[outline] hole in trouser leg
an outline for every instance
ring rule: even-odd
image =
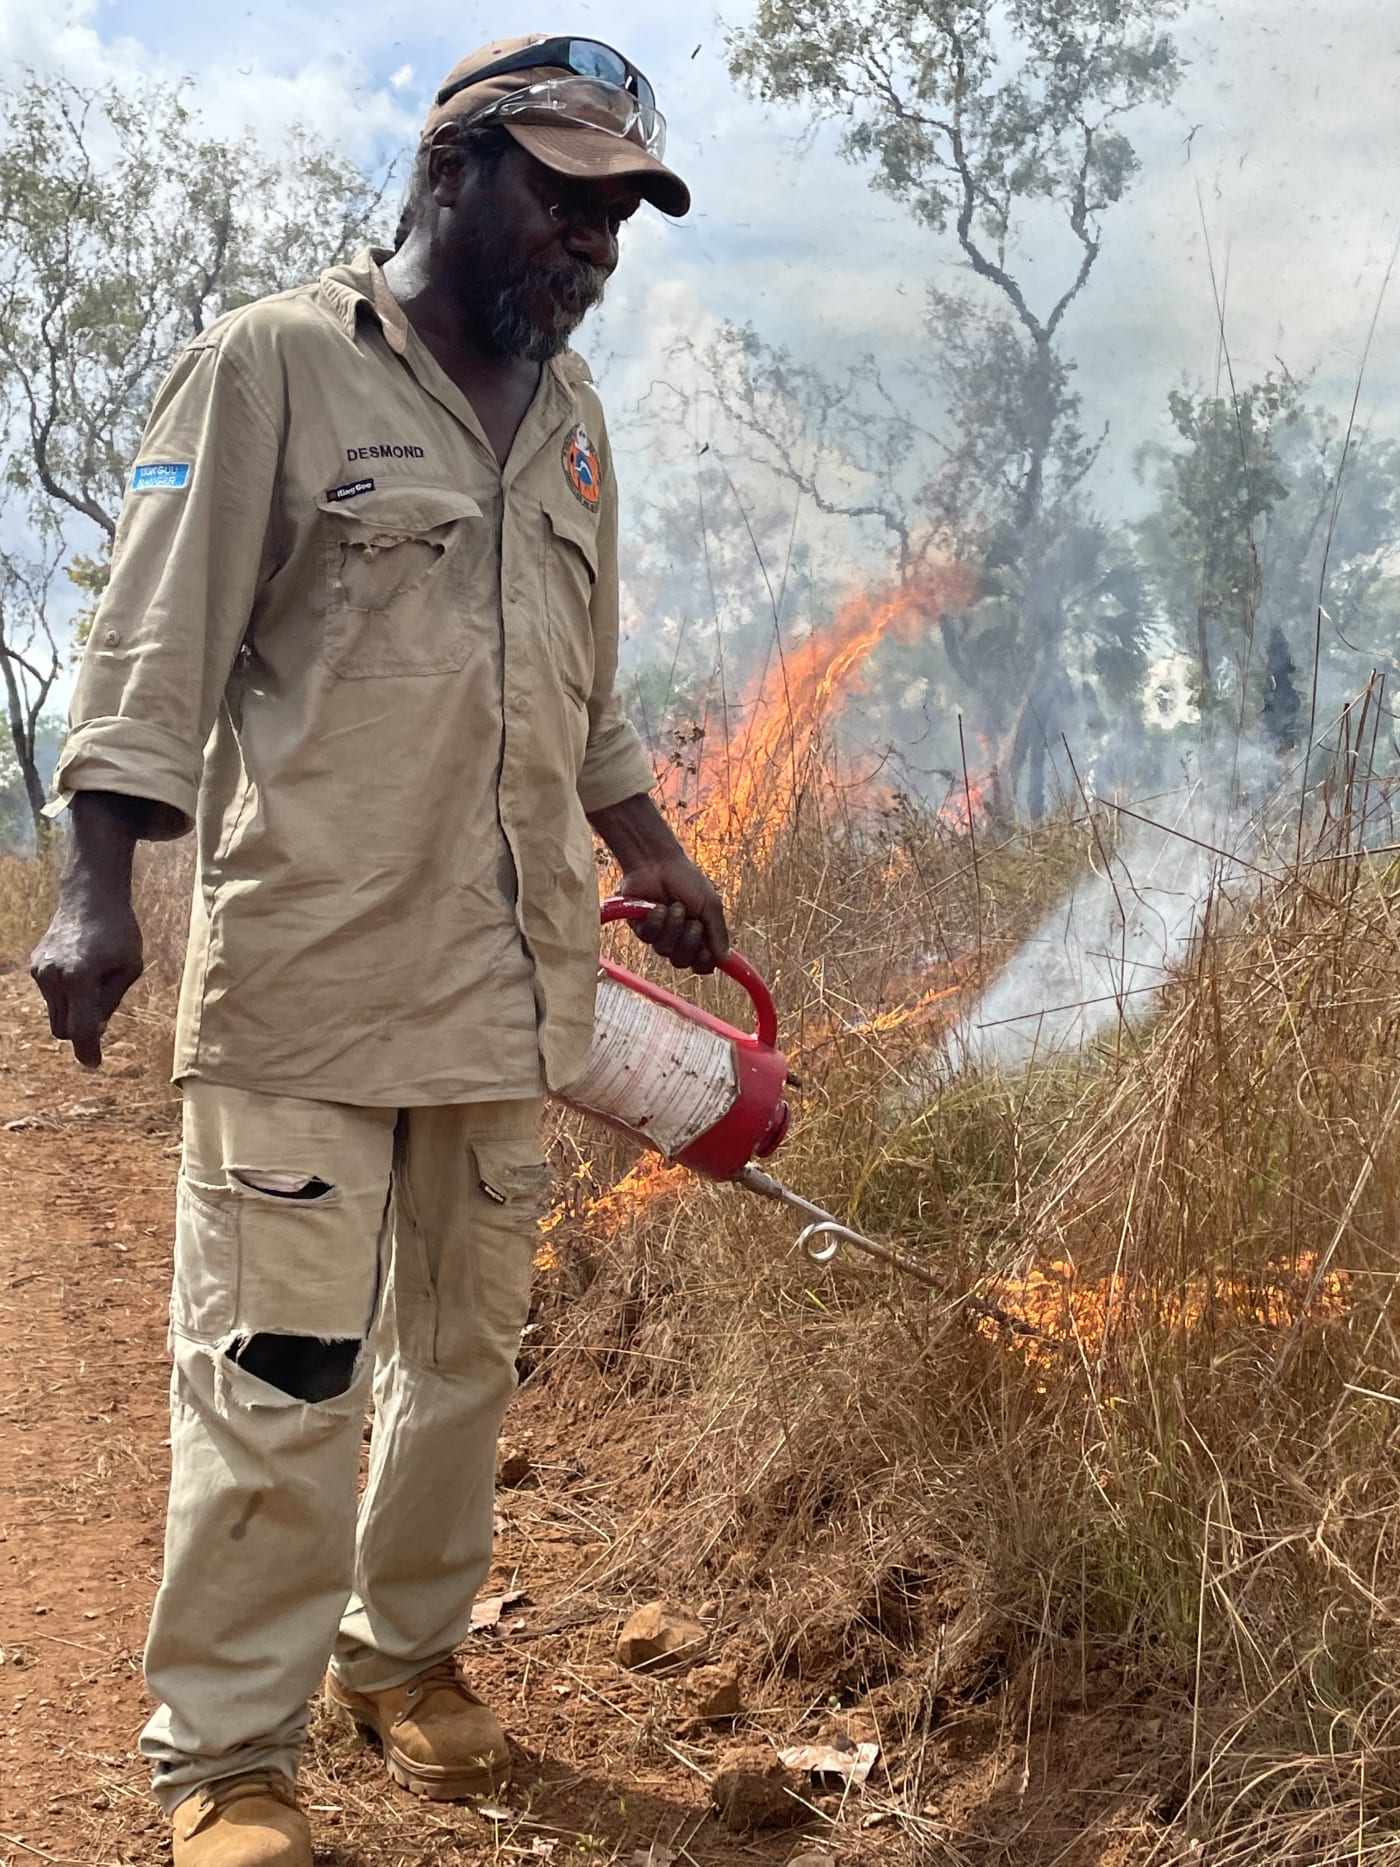
[[[256,1334],[225,1351],[226,1356],[261,1381],[296,1400],[314,1404],[344,1396],[352,1384],[356,1363],[364,1345],[360,1339],[325,1341],[288,1335]]]
[[[323,1199],[334,1191],[333,1186],[318,1176],[279,1170],[255,1171],[233,1167],[229,1172],[234,1182],[251,1191],[277,1198],[298,1201],[307,1201]]]

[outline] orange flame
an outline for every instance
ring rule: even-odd
[[[974,573],[950,559],[928,567],[918,579],[881,595],[858,593],[797,645],[779,649],[777,661],[750,683],[735,711],[743,724],[725,734],[719,751],[708,751],[700,727],[678,736],[678,752],[658,783],[664,800],[682,819],[691,853],[727,893],[742,867],[765,862],[777,838],[821,776],[816,755],[823,726],[860,685],[870,655],[888,638],[911,638],[951,611],[966,607],[977,595]],[[535,1264],[552,1269],[558,1259],[552,1235],[566,1218],[576,1219],[593,1238],[610,1239],[690,1181],[685,1170],[644,1157],[612,1188],[578,1205],[559,1206],[544,1222]],[[941,967],[938,985],[930,985],[927,974],[902,986],[899,1005],[880,1008],[867,1023],[843,1027],[850,1032],[920,1036],[936,1024],[955,1022],[961,996],[973,982],[963,966]],[[968,820],[984,807],[980,788],[963,787]],[[841,1034],[829,1026],[814,1036],[816,1046]]]
[[[1101,1278],[1082,1280],[1072,1259],[1056,1260],[996,1286],[996,1302],[1042,1334],[1006,1338],[1033,1362],[1046,1362],[1054,1355],[1056,1342],[1073,1344],[1078,1353],[1093,1359],[1105,1348],[1111,1334],[1130,1318],[1140,1322],[1147,1310],[1156,1325],[1174,1329],[1198,1327],[1212,1312],[1250,1319],[1275,1332],[1306,1321],[1320,1326],[1346,1315],[1350,1300],[1350,1278],[1346,1269],[1330,1269],[1316,1277],[1317,1255],[1305,1252],[1291,1267],[1269,1267],[1258,1280],[1191,1281],[1181,1290],[1155,1294],[1121,1273]],[[998,1324],[991,1321],[978,1325],[988,1333],[999,1334]]]
[[[693,1177],[685,1168],[669,1163],[655,1155],[643,1155],[615,1185],[586,1200],[576,1211],[566,1199],[557,1205],[538,1222],[541,1239],[534,1256],[535,1269],[546,1272],[558,1268],[558,1250],[553,1236],[568,1219],[576,1221],[592,1240],[610,1241],[655,1203],[693,1183]]]
[[[988,802],[987,787],[991,777],[988,773],[988,779],[980,782],[970,779],[955,786],[937,814],[941,820],[951,828],[964,834],[988,814]]]
[[[699,786],[698,804],[686,830],[701,866],[724,869],[735,857],[737,843],[750,860],[768,853],[779,823],[796,807],[811,780],[814,746],[825,722],[861,684],[861,671],[873,652],[889,637],[909,637],[950,611],[968,605],[977,590],[971,570],[948,560],[880,599],[863,592],[851,597],[833,617],[794,648],[786,649],[746,693],[738,709],[747,717],[747,726],[730,735]],[[679,809],[687,775],[679,761],[662,780],[663,795]]]

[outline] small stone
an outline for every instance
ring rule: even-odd
[[[804,1822],[811,1814],[796,1792],[796,1782],[770,1750],[758,1747],[732,1751],[724,1757],[711,1786],[711,1796],[720,1819],[731,1831],[742,1832],[789,1827]]]
[[[719,1665],[700,1666],[687,1678],[685,1692],[692,1716],[704,1723],[730,1723],[745,1710],[736,1672],[732,1667]]]
[[[626,1622],[619,1637],[616,1652],[618,1663],[626,1669],[657,1677],[675,1677],[686,1672],[704,1657],[708,1642],[707,1631],[701,1623],[683,1611],[659,1601],[640,1607]]]
[[[498,1488],[511,1489],[519,1488],[530,1482],[535,1476],[533,1461],[524,1451],[504,1455],[498,1464],[496,1481]]]

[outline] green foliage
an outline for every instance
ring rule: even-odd
[[[226,310],[314,275],[369,237],[379,220],[384,185],[304,130],[294,129],[279,148],[261,148],[250,134],[227,141],[207,135],[184,87],[150,83],[128,91],[112,83],[84,90],[63,79],[28,74],[0,86],[0,506],[19,549],[0,550],[0,684],[11,748],[37,832],[42,785],[37,728],[63,660],[59,644],[70,625],[83,640],[106,582],[124,482],[150,404],[177,351]]]
[[[0,391],[18,422],[18,436],[4,460],[4,482],[23,495],[36,523],[76,512],[111,537],[126,469],[156,388],[178,349],[225,310],[313,275],[363,241],[378,218],[383,187],[306,131],[294,130],[281,149],[261,149],[250,135],[223,141],[205,133],[183,87],[151,83],[129,92],[112,83],[90,90],[33,73],[0,88]]]
[[[1037,343],[1020,321],[1002,309],[949,292],[929,290],[929,334],[936,348],[935,370],[948,438],[947,453],[923,490],[920,501],[944,529],[959,534],[1022,531],[1034,523],[1044,508],[1069,505],[1095,462],[1101,438],[1084,435],[1073,366],[1052,348]],[[1000,549],[1010,548],[1005,534]]]
[[[1400,445],[1364,434],[1346,448],[1336,423],[1322,411],[1305,406],[1303,384],[1272,374],[1227,394],[1171,394],[1169,408],[1181,446],[1141,449],[1139,465],[1156,486],[1157,506],[1137,527],[1137,542],[1164,624],[1195,665],[1199,703],[1208,711],[1219,707],[1251,726],[1291,657],[1295,669],[1312,665],[1325,565],[1327,571],[1322,652],[1342,659],[1354,680],[1358,650],[1370,665],[1396,669],[1393,581],[1386,562],[1400,536]],[[1279,637],[1264,654],[1264,637]]]
[[[80,651],[86,644],[98,606],[110,580],[112,556],[112,539],[104,533],[96,555],[75,553],[64,566],[66,577],[85,599],[73,618],[73,638],[76,651]]]
[[[1183,646],[1196,657],[1201,705],[1208,708],[1220,692],[1219,655],[1232,650],[1237,668],[1252,646],[1262,574],[1258,546],[1259,528],[1289,492],[1280,476],[1274,431],[1300,419],[1297,385],[1267,375],[1261,383],[1224,397],[1171,392],[1167,401],[1174,426],[1187,446],[1159,457],[1162,506],[1141,532],[1174,612],[1189,623]]]

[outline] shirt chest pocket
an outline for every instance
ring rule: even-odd
[[[488,523],[475,499],[447,489],[404,486],[380,489],[340,505],[328,496],[318,500],[323,593],[322,658],[337,676],[349,679],[443,674],[460,670],[471,651],[472,582],[487,570]]]
[[[552,663],[561,682],[578,700],[586,702],[592,690],[594,671],[594,646],[591,605],[598,572],[597,517],[573,504],[545,508],[543,529],[544,571],[549,647]]]

